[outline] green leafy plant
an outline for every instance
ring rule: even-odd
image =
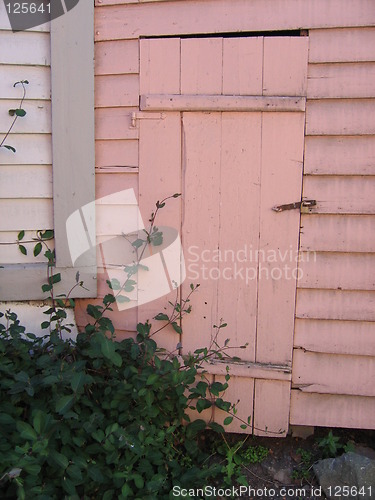
[[[294,469],[292,473],[292,478],[298,480],[309,480],[312,475],[312,468],[314,460],[313,454],[310,450],[306,450],[302,448],[298,448],[296,451],[297,454],[301,456],[300,461]]]
[[[268,449],[260,445],[246,446],[245,445],[249,436],[244,439],[239,441],[232,446],[228,442],[224,434],[221,436],[222,442],[217,448],[217,452],[224,457],[224,463],[222,463],[222,472],[225,485],[231,486],[234,480],[239,485],[249,486],[243,471],[243,468],[250,464],[260,463],[267,458],[269,451]]]
[[[13,109],[9,109],[9,115],[14,117],[14,118],[8,130],[3,138],[0,143],[0,148],[5,148],[15,153],[16,149],[12,146],[5,143],[15,124],[18,118],[26,116],[26,111],[22,107],[24,101],[26,96],[26,86],[30,83],[26,80],[20,80],[22,81],[15,82],[13,86],[21,85],[23,90],[23,94],[18,108]]]
[[[48,332],[42,339],[27,331],[13,312],[0,313],[0,492],[2,498],[34,499],[61,498],[123,498],[140,499],[169,498],[173,486],[189,487],[203,484],[222,473],[222,467],[207,460],[207,455],[200,449],[197,437],[207,427],[218,433],[224,433],[224,427],[212,421],[207,423],[201,419],[191,421],[187,410],[202,411],[213,406],[228,412],[224,425],[236,418],[236,406],[223,399],[230,377],[228,372],[224,383],[212,382],[205,375],[204,366],[211,357],[226,358],[229,347],[227,341],[221,348],[217,336],[226,323],[220,323],[210,345],[185,356],[179,355],[180,345],[177,341],[176,351],[170,352],[158,347],[153,335],[171,325],[177,336],[181,334],[181,317],[191,313],[190,297],[199,285],[192,285],[188,297],[169,303],[171,311],[158,314],[154,319],[161,326],[154,329],[151,322],[139,323],[135,337],[117,342],[113,324],[106,314],[117,299],[135,288],[134,276],[142,258],[144,245],[159,245],[163,236],[155,225],[155,215],[167,200],[161,200],[150,220],[151,224],[142,244],[131,242],[138,256],[132,266],[124,266],[124,282],[108,281],[110,291],[103,299],[102,305],[87,305],[87,312],[92,320],[75,339],[64,339],[63,333],[71,331],[66,322],[66,308],[75,306],[70,292],[77,286],[84,286],[77,274],[76,282],[67,294],[56,296],[54,288],[62,276],[54,271],[55,254],[48,245],[54,234],[50,231],[38,231],[34,243],[34,256],[43,251],[47,261],[46,280],[42,290],[49,295],[49,306],[45,312],[48,319],[41,326]],[[23,231],[18,234],[17,245],[22,253],[26,252],[23,242],[25,235]],[[229,480],[232,474],[228,461],[226,476]]]
[[[324,457],[335,457],[345,452],[354,451],[354,447],[349,440],[345,445],[340,441],[340,437],[333,435],[332,430],[330,430],[327,436],[322,438],[318,439],[318,445],[321,449]]]

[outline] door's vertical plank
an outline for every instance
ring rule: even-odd
[[[253,430],[253,409],[254,387],[254,379],[244,377],[232,376],[228,382],[228,388],[221,398],[225,401],[229,401],[236,405],[237,413],[230,425],[223,427],[226,431],[251,434]],[[222,426],[226,417],[228,417],[228,413],[215,407],[214,410],[214,421]],[[214,380],[223,384],[225,383],[225,377],[216,375]],[[241,425],[245,425],[248,424],[248,417],[250,417],[250,423],[246,429],[241,429]]]
[[[222,38],[206,38],[200,39],[181,39],[181,94],[222,94]]]
[[[146,39],[140,40],[140,95],[149,93],[160,94],[165,93],[178,94],[180,90],[180,38],[175,38],[171,39]]]
[[[263,95],[267,95],[302,96],[306,96],[307,76],[308,37],[266,37],[264,41],[263,83]]]
[[[188,277],[182,287],[182,294],[185,299],[190,290],[190,283],[201,284],[192,299],[193,312],[182,320],[183,329],[182,341],[184,353],[209,345],[213,334],[213,325],[218,323],[217,296],[217,262],[213,262],[213,254],[218,251],[219,240],[220,165],[221,161],[221,113],[183,113],[183,129],[182,188],[184,207],[182,222],[182,231],[183,245]]]
[[[221,342],[230,337],[230,346],[237,346],[229,354],[250,361],[255,361],[255,348],[257,305],[257,263],[254,257],[259,240],[260,169],[261,147],[261,113],[222,113],[222,142],[220,206],[220,230],[219,243],[220,261],[216,264],[220,270],[218,288],[218,313],[229,326],[221,331]],[[249,343],[246,349],[237,348],[245,343]]]
[[[281,437],[286,435],[288,430],[290,399],[290,382],[283,381],[267,380],[258,379],[255,383],[254,408],[254,435],[263,435],[269,437]]]
[[[278,213],[271,210],[273,206],[298,201],[301,197],[304,127],[304,115],[300,113],[264,113],[262,119],[262,155],[261,178],[261,211],[259,257],[258,318],[256,361],[270,363],[290,363],[292,354],[297,267],[300,214],[299,210],[290,210]]]
[[[263,54],[263,37],[249,38],[227,38],[223,39],[223,94],[228,95],[262,95],[262,76]]]
[[[140,120],[140,139],[139,194],[139,205],[144,225],[148,228],[151,213],[155,211],[156,202],[181,191],[181,136],[180,113],[168,113],[165,119],[155,120]],[[161,269],[164,280],[160,280],[160,292],[161,298],[138,307],[138,321],[150,320],[160,312],[171,312],[163,310],[168,304],[168,300],[175,302],[177,292],[173,291],[167,295],[163,295],[165,282],[164,277],[165,272]],[[156,222],[157,227],[166,226],[179,231],[181,224],[181,198],[169,200],[159,213]],[[159,334],[158,339],[160,345],[170,350],[175,350],[179,340],[179,335],[169,326]],[[138,272],[138,298],[142,303],[142,294],[148,293],[149,287],[159,286],[154,281],[150,285],[148,271]],[[154,327],[161,327],[163,322],[153,321]],[[157,253],[159,247],[154,247]]]

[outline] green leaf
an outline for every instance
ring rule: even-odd
[[[54,231],[52,230],[45,230],[45,231],[40,233],[40,237],[44,240],[52,239],[54,236]]]
[[[41,287],[43,292],[46,292],[51,291],[52,287],[52,285],[47,284],[43,284],[45,285],[41,285],[43,286]]]
[[[139,474],[134,474],[133,477],[134,482],[137,488],[140,490],[144,487],[144,481],[141,475]]]
[[[9,145],[3,145],[3,147],[15,153],[16,151],[17,150],[13,147]]]
[[[116,297],[116,301],[119,303],[125,303],[130,302],[130,298],[126,296],[122,295],[117,295]]]
[[[133,247],[138,249],[139,248],[145,244],[145,241],[141,239],[138,238],[138,239],[133,242],[132,245]]]
[[[62,454],[53,449],[52,449],[49,454],[49,459],[51,459],[57,466],[63,470],[64,470],[68,467],[69,463],[68,458]]]
[[[40,473],[41,467],[39,464],[28,464],[24,466],[25,471],[31,475],[33,476],[37,476]]]
[[[112,340],[108,339],[104,336],[103,336],[101,340],[101,351],[104,356],[112,362],[115,366],[120,367],[122,364],[122,359],[120,355],[116,351],[116,346],[114,342]]]
[[[195,437],[198,433],[206,428],[206,422],[200,419],[198,419],[188,424],[186,430],[187,428],[187,438],[190,439]]]
[[[229,411],[231,405],[230,402],[223,401],[221,398],[217,398],[215,401],[215,406],[225,411]]]
[[[241,429],[245,430],[249,427],[245,424],[241,424],[240,427]]]
[[[35,257],[39,255],[41,253],[42,249],[42,244],[40,242],[35,245],[33,253]]]
[[[223,427],[215,422],[212,422],[208,424],[208,427],[212,429],[214,431],[220,433],[224,433],[225,431]]]
[[[133,497],[133,492],[129,485],[128,484],[124,484],[121,491],[122,495],[124,498]]]
[[[161,313],[157,314],[154,318],[154,319],[159,320],[169,321],[169,319],[168,315],[163,313]]]
[[[19,108],[15,110],[15,112],[16,116],[20,117],[24,117],[26,115],[26,111],[23,109]]]
[[[172,325],[173,328],[177,333],[182,334],[182,328],[175,322],[173,322]]]
[[[219,382],[213,382],[215,383],[211,384],[210,389],[211,393],[216,396],[219,396],[219,393],[224,391],[228,386],[227,384],[223,384]]]
[[[121,285],[118,279],[114,278],[110,280],[106,280],[107,283],[110,289],[115,290],[119,290],[121,289]]]
[[[225,426],[228,425],[233,421],[233,417],[230,416],[225,418],[223,423]]]
[[[95,319],[99,319],[101,316],[102,315],[101,308],[100,306],[95,306],[89,303],[86,310],[88,314],[89,315]]]
[[[31,426],[31,425],[25,422],[21,421],[19,421],[16,426],[18,431],[20,432],[20,437],[27,440],[35,440],[37,439],[37,435],[35,431]]]
[[[11,415],[4,413],[0,413],[0,425],[9,425],[14,424],[14,419]]]
[[[153,385],[159,380],[160,376],[157,374],[156,373],[149,375],[149,377],[147,379],[146,385]]]
[[[113,500],[114,496],[114,490],[107,490],[104,494],[102,500]]]
[[[23,255],[27,255],[27,251],[26,247],[22,245],[18,245],[18,247],[20,251]]]
[[[103,304],[105,305],[110,304],[115,302],[116,300],[113,294],[108,294],[104,296],[103,300]]]
[[[20,241],[24,238],[25,234],[25,231],[23,230],[19,232],[17,237],[18,241]]]
[[[35,430],[38,434],[41,434],[47,419],[47,415],[41,410],[36,410],[33,419],[33,426]]]
[[[60,273],[56,273],[48,278],[48,282],[50,285],[53,284],[59,283],[61,280],[61,275]]]
[[[75,396],[73,395],[68,395],[60,398],[56,403],[55,408],[58,413],[62,415],[68,411],[71,407],[73,404]]]
[[[85,383],[86,377],[86,376],[85,372],[78,372],[72,377],[71,384],[72,389],[76,394],[76,392],[80,392],[83,388]]]
[[[205,399],[199,399],[196,404],[196,408],[198,412],[199,413],[200,413],[204,410],[211,407],[212,405],[212,404],[209,400]]]

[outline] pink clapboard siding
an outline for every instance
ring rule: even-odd
[[[293,367],[290,423],[298,425],[314,425],[374,428],[373,409],[375,394],[371,380],[375,359],[374,296],[375,207],[372,202],[374,189],[375,149],[374,127],[369,112],[374,105],[375,90],[371,76],[373,69],[375,32],[374,28],[347,28],[310,30],[310,41],[307,102],[307,117],[303,195],[317,199],[317,205],[301,218],[301,256],[310,255],[310,261],[301,260],[300,268],[303,273],[298,286],[294,344],[295,348]],[[370,46],[362,46],[365,40],[371,41]]]
[[[375,390],[366,384],[373,371],[375,352],[374,276],[375,218],[373,196],[375,172],[374,71],[375,57],[375,12],[372,0],[276,0],[270,9],[266,2],[239,0],[175,0],[171,1],[105,0],[96,1],[96,81],[97,197],[131,187],[138,194],[143,219],[152,211],[154,199],[182,191],[184,199],[174,200],[162,215],[164,224],[182,228],[184,249],[198,241],[207,249],[255,243],[253,235],[258,229],[263,245],[289,246],[295,239],[283,228],[287,219],[300,226],[300,280],[279,285],[256,280],[245,288],[236,280],[219,280],[214,288],[203,282],[191,316],[184,325],[183,347],[188,350],[209,336],[209,325],[223,317],[231,323],[229,335],[236,345],[249,341],[247,349],[236,352],[248,361],[247,365],[233,368],[233,385],[228,396],[238,401],[241,416],[251,415],[255,433],[285,431],[289,424],[374,428]],[[160,117],[160,112],[139,109],[139,96],[188,95],[242,96],[307,96],[304,146],[302,196],[317,200],[317,205],[299,216],[298,212],[268,213],[265,207],[299,200],[300,176],[285,177],[287,166],[282,160],[285,143],[293,143],[288,113],[222,112],[181,112],[178,99],[164,119],[143,120],[144,116]],[[179,34],[240,32],[298,29],[308,29],[308,66],[306,72],[305,49],[292,45],[285,53],[276,38],[245,37],[238,43],[238,38],[180,39]],[[119,336],[133,334],[137,320],[144,320],[162,309],[167,297],[141,307],[112,315]],[[294,344],[292,375],[276,371],[265,374],[256,363],[291,363]],[[120,224],[104,218],[98,227],[99,238],[118,235]],[[171,330],[160,339],[169,348],[174,348],[178,340]],[[78,324],[85,324],[84,301],[77,308]],[[170,35],[174,37],[140,42],[140,36]],[[106,294],[105,275],[99,274],[99,296]],[[221,380],[223,366],[212,367],[212,379]],[[106,207],[108,218],[116,217],[116,207]],[[218,412],[204,416],[220,422],[223,416]],[[353,381],[344,381],[347,371],[354,373]],[[290,53],[294,53],[295,66],[289,67]],[[257,157],[260,167],[248,169]],[[297,125],[299,113],[289,113]],[[294,164],[302,173],[302,158]],[[273,182],[267,185],[266,166]],[[132,113],[140,118],[132,127]],[[239,105],[232,100],[226,101],[225,106]],[[291,307],[296,293],[296,311]],[[265,126],[259,135],[259,121]],[[201,222],[210,221],[206,229]]]

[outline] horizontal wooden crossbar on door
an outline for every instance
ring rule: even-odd
[[[306,97],[262,96],[242,96],[220,95],[188,95],[166,94],[147,94],[140,96],[140,110],[145,111],[216,111],[270,112],[305,112]]]

